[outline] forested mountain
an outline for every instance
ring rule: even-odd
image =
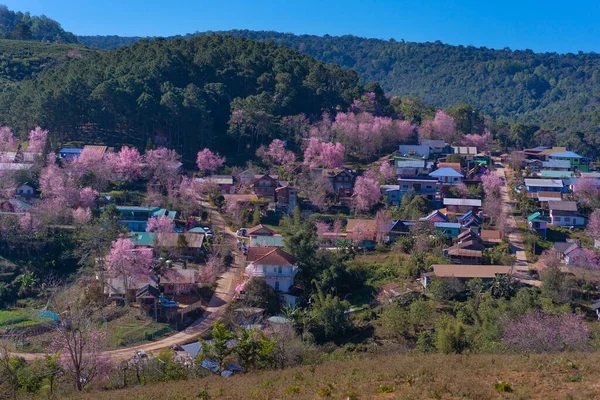
[[[324,62],[333,63],[357,71],[364,82],[377,80],[388,94],[403,96],[409,95],[421,98],[425,103],[444,108],[460,102],[465,102],[494,117],[506,117],[513,121],[531,122],[558,131],[596,131],[600,122],[600,112],[596,111],[600,100],[600,54],[573,54],[535,53],[529,50],[517,51],[446,45],[440,42],[430,43],[414,43],[367,39],[349,35],[340,37],[328,36],[297,35],[262,31],[235,30],[219,33],[225,33],[263,41],[269,41],[307,53]],[[102,48],[115,41],[106,41],[96,37],[94,42],[85,43]],[[136,38],[120,38],[125,44]]]
[[[30,41],[0,40],[0,91],[8,84],[34,77],[40,72],[47,69],[74,58],[78,58],[90,53],[98,52],[99,50],[85,48],[85,47],[73,44],[55,44]]]
[[[0,109],[9,111],[0,114],[0,126],[5,125],[24,133],[33,126],[40,125],[54,133],[53,141],[56,146],[72,141],[100,142],[117,145],[125,143],[144,148],[149,141],[162,140],[183,153],[188,160],[201,148],[208,145],[229,154],[245,148],[252,155],[259,144],[273,137],[284,137],[279,130],[281,117],[303,114],[316,119],[325,111],[346,110],[355,98],[359,98],[364,91],[356,72],[321,62],[288,48],[230,36],[212,35],[183,40],[143,40],[132,46],[113,51],[91,52],[42,72],[32,80],[25,80],[16,85],[9,85],[0,96]],[[382,92],[375,84],[367,89]],[[232,111],[238,111],[231,124]]]
[[[32,16],[28,13],[16,12],[11,11],[5,6],[0,4],[0,38],[4,39],[27,40],[31,40],[58,43],[77,43],[77,37],[69,32],[64,31],[59,23],[45,16]]]
[[[143,39],[142,37],[126,37],[114,35],[108,35],[104,36],[100,35],[94,36],[78,36],[77,38],[80,44],[87,46],[100,49],[109,50],[117,49],[123,47],[131,45]]]

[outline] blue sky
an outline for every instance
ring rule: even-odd
[[[536,0],[504,1],[478,0],[449,1],[435,0],[348,0],[344,1],[312,0],[295,1],[237,0],[119,0],[0,0],[12,10],[29,11],[35,15],[44,14],[59,21],[67,31],[82,35],[163,36],[209,30],[245,29],[282,31],[300,34],[333,35],[353,34],[358,36],[421,42],[440,40],[444,43],[504,48],[562,52],[593,51],[600,52],[600,31],[598,20],[600,13],[600,1],[578,0],[568,2],[553,0],[542,1]]]

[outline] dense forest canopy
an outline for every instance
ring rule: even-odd
[[[64,30],[59,23],[45,16],[32,16],[28,13],[16,12],[10,10],[5,6],[0,4],[0,38],[6,39],[23,40],[31,40],[58,43],[77,43],[77,37],[73,34]]]
[[[360,97],[364,91],[356,72],[320,62],[309,56],[288,48],[231,36],[213,35],[183,40],[143,40],[132,46],[109,52],[91,52],[40,73],[32,80],[25,80],[4,90],[0,95],[0,108],[9,111],[0,115],[0,125],[6,125],[25,133],[31,126],[40,125],[54,133],[53,143],[56,147],[72,140],[114,144],[133,144],[141,148],[156,140],[165,141],[183,153],[188,160],[201,148],[209,145],[228,153],[244,148],[253,153],[258,145],[274,137],[284,137],[278,126],[282,117],[303,114],[309,118],[319,118],[323,112],[347,109],[354,99]],[[383,92],[375,85],[369,85],[369,91]],[[238,111],[235,122],[230,122],[232,111]]]
[[[389,95],[418,96],[424,103],[445,108],[460,102],[465,102],[494,117],[504,117],[513,122],[520,121],[539,125],[558,132],[567,131],[572,133],[582,131],[599,133],[600,113],[597,109],[600,97],[600,55],[583,53],[575,54],[535,53],[529,50],[496,50],[483,47],[445,45],[440,42],[430,43],[399,42],[392,40],[367,39],[350,35],[337,37],[329,36],[298,35],[268,31],[233,30],[222,33],[245,37],[256,40],[269,41],[309,54],[321,61],[353,69],[359,73],[364,82],[377,81]],[[89,37],[81,41],[90,46],[101,48],[112,48],[115,42],[113,38]],[[121,38],[122,43],[128,44],[136,38]]]

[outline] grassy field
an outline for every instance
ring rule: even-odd
[[[333,361],[314,366],[305,366],[279,371],[268,371],[238,375],[228,378],[213,376],[204,379],[174,382],[108,392],[96,391],[82,395],[73,394],[70,398],[107,400],[126,399],[130,400],[208,399],[317,399],[321,398],[344,399],[545,399],[597,399],[600,392],[600,365],[597,361],[598,354],[564,353],[549,355],[391,355],[351,361]]]
[[[171,334],[174,330],[170,325],[165,323],[155,322],[151,319],[147,318],[139,320],[130,314],[114,320],[108,323],[108,343],[109,349],[116,349],[121,347],[134,345],[149,342],[165,335]]]

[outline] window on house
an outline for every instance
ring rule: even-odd
[[[556,217],[554,218],[556,222],[560,222],[561,221],[561,217]]]
[[[571,220],[571,218],[569,217],[565,217],[564,220],[564,222],[570,222]]]
[[[275,281],[275,290],[279,290],[280,288],[280,283],[279,281]]]
[[[408,185],[406,184],[404,184],[402,185],[403,189],[408,189]]]
[[[434,188],[430,185],[427,185],[426,188],[427,189],[431,189]]]
[[[277,269],[278,274],[282,274],[282,266],[278,266]]]

